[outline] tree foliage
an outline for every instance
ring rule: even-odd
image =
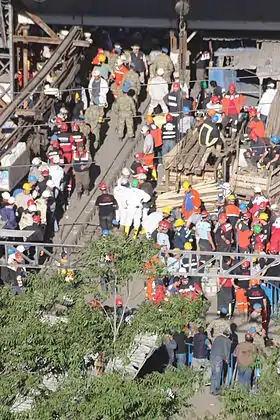
[[[224,392],[224,396],[223,400],[225,405],[226,412],[232,414],[236,420],[250,419],[271,420],[278,420],[280,411],[280,376],[277,372],[277,364],[280,357],[280,349],[276,349],[269,357],[262,356],[262,360],[261,375],[258,381],[257,389],[250,393],[247,392],[241,387],[236,384]]]

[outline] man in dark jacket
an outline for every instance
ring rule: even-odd
[[[223,362],[227,363],[229,359],[231,346],[231,342],[229,338],[230,336],[230,329],[223,330],[223,334],[218,335],[215,339],[212,346],[210,358],[212,374],[211,377],[211,383],[210,390],[211,394],[215,395],[219,395],[219,390],[221,383],[221,378],[223,366]]]
[[[196,370],[203,368],[205,371],[205,376],[209,380],[211,376],[210,360],[209,362],[208,358],[208,353],[211,348],[211,343],[206,334],[203,327],[198,327],[198,333],[195,334],[193,338],[193,347],[192,364],[192,368]]]
[[[184,368],[186,365],[186,358],[185,335],[183,332],[179,333],[177,331],[173,334],[173,338],[176,343],[177,346],[175,352],[175,356],[176,364],[177,368]]]

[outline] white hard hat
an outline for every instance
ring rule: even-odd
[[[6,201],[10,198],[10,193],[8,192],[3,192],[2,195],[3,200],[7,200]]]
[[[35,157],[34,159],[33,157],[32,163],[33,165],[38,166],[40,165],[42,161],[41,162],[41,158],[37,157]]]
[[[257,193],[261,193],[262,191],[261,186],[257,184],[257,185],[254,186],[254,192]]]
[[[164,69],[163,68],[159,68],[157,71],[157,75],[160,76],[162,76],[164,73]]]
[[[60,157],[57,155],[55,155],[54,157],[53,155],[52,162],[56,164],[60,162]]]
[[[130,170],[129,169],[125,167],[124,169],[123,167],[121,174],[125,177],[129,177],[130,175]]]
[[[226,190],[229,189],[230,189],[230,183],[226,182],[222,184],[221,187],[221,188]]]
[[[9,197],[8,201],[8,205],[9,204],[11,205],[15,203],[15,198],[13,197]]]
[[[98,69],[94,69],[92,73],[93,76],[100,76],[100,70]]]
[[[48,180],[46,184],[48,187],[53,188],[55,185],[53,181],[54,180]]]
[[[276,83],[272,82],[268,84],[267,83],[267,87],[271,88],[275,88],[275,84]]]
[[[122,54],[120,57],[120,59],[124,62],[128,61],[127,60],[127,58],[125,54]]]
[[[31,204],[28,208],[28,211],[32,213],[32,212],[36,212],[37,210],[37,206],[35,204]]]
[[[25,251],[25,247],[22,245],[18,245],[16,248],[16,250],[22,253]]]
[[[68,112],[68,110],[64,107],[60,108],[60,111],[58,111],[62,114],[67,114]]]
[[[141,133],[144,134],[148,131],[149,131],[149,127],[146,125],[144,125],[141,129]]]
[[[120,182],[120,185],[123,186],[129,186],[129,182],[128,178],[122,178]]]
[[[141,173],[136,177],[140,180],[141,180],[145,181],[147,179],[147,175],[143,173]]]
[[[278,210],[278,205],[275,203],[274,202],[271,206],[271,210],[275,210],[273,211]]]
[[[42,197],[45,198],[50,198],[51,196],[51,194],[49,190],[44,190],[42,193]]]

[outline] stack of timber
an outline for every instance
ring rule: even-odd
[[[219,193],[222,193],[218,183],[215,181],[210,181],[208,182],[194,184],[193,187],[199,193],[202,200],[207,210],[211,212],[215,211],[216,207],[216,203]],[[167,192],[159,195],[156,202],[157,210],[161,210],[165,206],[169,207],[172,209],[181,208],[182,204],[185,194],[184,190],[182,188],[179,193],[172,191]]]
[[[198,133],[197,128],[193,130],[188,130],[186,135],[170,152],[165,155],[163,159],[164,167],[166,171],[177,171],[185,174],[189,174],[202,175],[203,172],[211,152],[210,150],[202,146],[198,143]]]
[[[231,186],[233,191],[237,196],[244,197],[249,199],[252,196],[254,187],[256,184],[260,185],[263,191],[267,193],[269,180],[268,176],[261,175],[261,173],[256,173],[258,172],[252,173],[242,174],[238,173],[231,176],[230,181]]]

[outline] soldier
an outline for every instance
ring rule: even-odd
[[[141,89],[140,79],[138,73],[135,72],[135,66],[133,62],[132,63],[131,61],[129,70],[124,76],[122,82],[121,87],[123,87],[125,83],[129,82],[130,84],[130,95],[134,100],[137,105],[137,97],[139,96]]]
[[[97,148],[99,147],[100,137],[100,119],[99,110],[98,106],[94,105],[90,105],[90,107],[86,110],[85,115],[85,123],[90,126],[90,131],[94,136],[94,147]]]
[[[119,58],[122,53],[122,49],[120,44],[115,44],[113,49],[108,58],[108,64],[112,70],[113,71],[114,71],[117,63],[118,58]]]
[[[152,66],[152,70],[154,75],[160,67],[164,70],[164,74],[163,77],[167,83],[171,83],[171,76],[174,69],[174,67],[173,63],[171,59],[168,55],[168,49],[164,47],[162,50],[161,54],[157,55]]]
[[[115,104],[114,110],[118,116],[118,120],[117,131],[119,139],[121,140],[123,139],[125,123],[127,130],[127,134],[129,138],[133,138],[134,136],[133,121],[133,117],[136,113],[136,108],[134,100],[129,96],[127,94],[131,86],[127,83],[128,84],[124,84],[122,91],[123,91],[123,95],[119,97]]]

